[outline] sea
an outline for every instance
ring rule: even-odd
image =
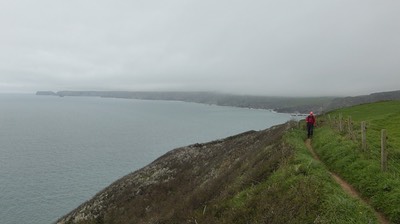
[[[123,176],[145,166],[172,149],[196,143],[203,143],[241,133],[250,130],[262,130],[292,119],[290,115],[267,110],[240,108],[171,101],[155,101],[91,97],[72,97],[38,96],[31,94],[0,94],[0,224],[40,224],[53,223],[58,219],[92,197],[98,192]]]

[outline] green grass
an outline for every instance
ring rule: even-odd
[[[319,197],[322,203],[318,209],[320,213],[314,223],[371,223],[376,222],[376,220],[371,209],[345,193],[341,188],[332,178],[323,164],[314,160],[304,145],[304,139],[301,137],[305,135],[303,131],[291,131],[287,137],[287,141],[297,148],[293,165],[296,167],[300,166],[300,170],[304,169],[308,175],[314,178],[319,185],[318,190],[315,195]]]
[[[339,110],[329,113],[332,118],[338,118],[340,113],[345,120],[350,116],[353,122],[353,127],[358,136],[360,132],[360,123],[365,120],[367,124],[367,138],[368,150],[374,155],[378,155],[380,147],[380,134],[382,129],[386,129],[389,136],[388,146],[393,152],[399,156],[400,150],[400,101],[387,101],[383,102],[368,104],[347,108]],[[327,121],[327,116],[323,118]]]
[[[369,200],[375,209],[382,212],[394,223],[400,223],[400,139],[400,101],[388,101],[379,103],[367,104],[343,109],[332,112],[319,118],[321,125],[316,129],[315,136],[313,140],[313,146],[322,159],[332,171],[336,172],[356,188],[363,196]],[[355,132],[357,136],[356,140],[352,140],[346,131],[340,133],[329,121],[328,116],[338,118],[340,113],[345,120],[349,115],[352,118]],[[389,157],[388,172],[382,172],[380,166],[380,135],[381,129],[386,129],[389,137],[388,144]],[[364,152],[360,150],[360,131],[358,131],[361,121],[366,121],[367,125],[367,140],[368,150]]]
[[[222,203],[217,208],[216,216],[222,217],[218,220],[218,223],[339,223],[377,223],[376,218],[370,208],[349,196],[340,187],[331,177],[324,165],[313,159],[305,146],[303,137],[304,133],[300,130],[293,130],[284,137],[285,144],[295,149],[294,155],[281,165],[279,169],[270,176],[259,183],[250,187],[244,189]]]

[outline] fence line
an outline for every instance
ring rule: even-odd
[[[351,116],[349,116],[345,121],[342,114],[339,114],[338,119],[334,116],[328,115],[328,121],[331,127],[337,130],[341,134],[347,135],[350,140],[360,143],[360,151],[364,153],[369,157],[374,159],[378,155],[378,151],[375,147],[375,143],[372,147],[368,147],[367,142],[367,131],[368,129],[367,122],[363,121],[360,124],[360,129],[355,129]],[[396,157],[391,158],[389,154],[390,146],[388,143],[388,134],[386,129],[381,129],[380,135],[380,166],[382,172],[394,171],[396,176],[400,176],[400,153],[396,152],[392,152]],[[360,130],[359,132],[354,130]]]

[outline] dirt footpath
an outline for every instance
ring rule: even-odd
[[[362,201],[362,203],[369,205],[368,201],[364,200],[356,190],[349,184],[344,180],[337,175],[337,174],[330,172],[330,173],[333,178],[342,188],[345,192],[354,198],[358,199],[358,200]],[[305,144],[308,149],[315,159],[321,162],[322,162],[311,146],[311,139],[306,139]],[[390,222],[380,213],[374,210],[373,210],[375,214],[378,219],[378,222],[382,224],[389,224]]]

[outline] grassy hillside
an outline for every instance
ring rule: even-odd
[[[293,150],[293,154],[271,175],[257,183],[241,190],[231,197],[219,202],[217,213],[223,218],[217,223],[339,223],[377,223],[376,218],[370,208],[362,203],[346,194],[340,187],[331,177],[324,165],[314,159],[304,145],[304,131],[297,129],[293,129],[286,133],[283,139],[284,144]],[[209,221],[215,220],[213,216]]]
[[[337,173],[350,183],[367,199],[368,199],[375,209],[382,212],[394,223],[400,223],[400,112],[400,101],[388,101],[357,106],[343,109],[332,112],[318,118],[320,126],[316,130],[316,134],[313,140],[313,145],[315,150],[330,169]],[[386,129],[388,136],[388,168],[386,172],[381,171],[380,158],[381,129]],[[361,131],[360,122],[365,121],[367,125],[367,150],[363,151],[361,147]],[[339,124],[339,116],[346,120],[351,117],[352,122],[350,122],[353,132],[349,131],[349,122],[342,121],[343,127],[341,133],[338,128]]]
[[[117,181],[59,221],[59,223],[286,223],[377,223],[377,219],[370,208],[347,195],[331,177],[323,164],[313,159],[304,144],[305,131],[297,128],[297,123],[277,126],[267,130],[250,132],[205,144],[198,144],[173,150],[146,167]]]

